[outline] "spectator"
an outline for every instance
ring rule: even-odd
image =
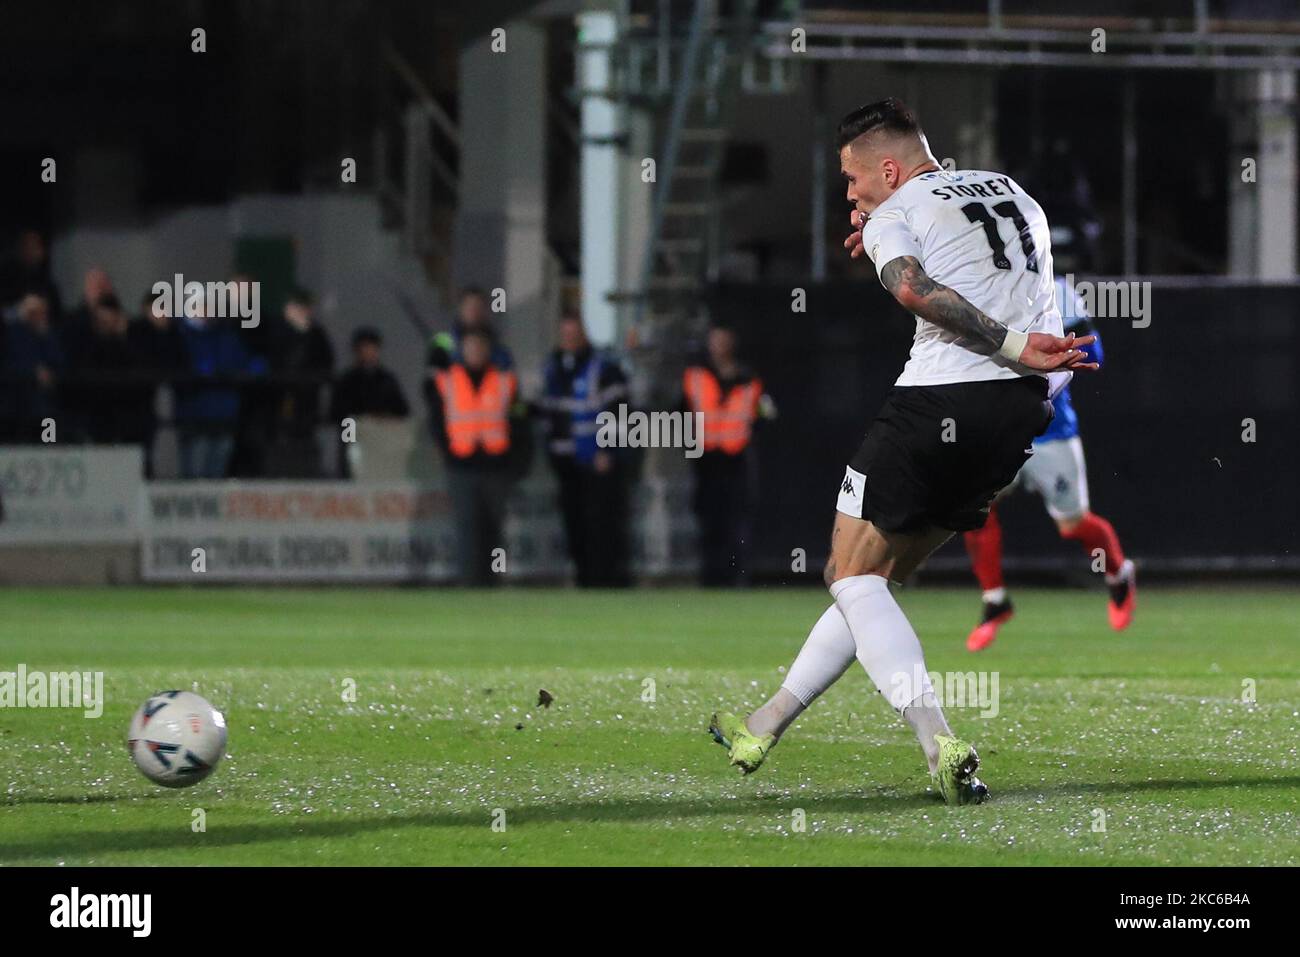
[[[140,380],[131,391],[129,400],[134,407],[139,430],[139,440],[144,452],[145,476],[154,477],[153,450],[157,429],[156,405],[159,387],[165,382],[169,382],[186,370],[188,362],[187,350],[177,320],[171,317],[169,308],[156,302],[156,297],[150,293],[145,295],[141,303],[141,315],[129,323],[127,336],[136,361],[136,367]]]
[[[433,372],[426,383],[425,395],[430,407],[435,441],[446,457],[449,489],[455,516],[461,580],[466,584],[483,585],[492,583],[493,550],[504,546],[503,527],[506,503],[511,484],[510,459],[510,418],[517,394],[515,375],[492,362],[492,338],[485,328],[475,327],[464,330],[460,343],[460,357],[451,361],[447,369]]]
[[[110,293],[102,296],[95,304],[89,325],[77,335],[70,329],[63,342],[68,364],[68,379],[64,391],[64,409],[73,421],[72,440],[106,445],[140,441],[140,427],[137,421],[138,409],[133,405],[132,378],[139,370],[127,337],[127,321],[117,297]]]
[[[577,314],[566,314],[559,323],[559,348],[550,356],[544,371],[544,393],[536,405],[546,415],[548,456],[559,482],[561,511],[569,554],[575,565],[579,587],[630,585],[626,464],[619,449],[597,447],[597,416],[603,411],[617,412],[617,404],[627,400],[627,380],[617,362],[593,349]]]
[[[320,419],[320,395],[322,386],[330,382],[334,361],[333,350],[327,335],[314,320],[312,299],[306,291],[296,290],[285,304],[282,321],[273,326],[270,335],[271,369],[274,377],[279,380],[275,400],[272,460],[268,465],[268,474],[277,477],[317,478],[321,475],[320,455],[315,433]]]
[[[759,415],[771,415],[771,401],[763,393],[761,380],[736,358],[736,334],[728,328],[714,327],[708,333],[706,359],[686,369],[682,383],[687,411],[703,413],[702,455],[693,460],[695,475],[694,507],[700,531],[701,561],[700,583],[705,586],[733,586],[741,583],[745,568],[745,554],[752,539],[751,517],[757,494],[756,465],[752,452],[752,429]]]
[[[331,425],[345,417],[362,415],[404,418],[409,415],[409,405],[395,376],[381,364],[382,336],[377,330],[367,327],[356,330],[352,338],[354,365],[337,379],[334,389],[330,415]]]
[[[27,293],[35,293],[45,298],[53,324],[57,324],[62,315],[62,304],[57,288],[51,277],[47,246],[43,236],[37,230],[25,230],[19,235],[16,250],[16,258],[6,266],[0,288],[0,305],[7,306],[18,301]]]
[[[404,418],[409,415],[409,406],[397,378],[381,364],[382,337],[376,329],[366,327],[356,330],[352,338],[354,365],[340,376],[334,385],[329,415],[331,426],[337,426],[346,417],[370,416]],[[347,446],[339,442],[339,474],[351,475],[346,453]]]
[[[264,477],[267,472],[267,457],[276,425],[276,412],[280,391],[275,384],[264,379],[248,381],[241,391],[240,412],[235,434],[236,438],[229,468],[230,476],[244,478]],[[268,316],[259,315],[255,324],[246,326],[242,320],[235,327],[247,352],[261,361],[269,363],[272,333],[277,324]],[[251,284],[256,281],[247,273],[235,273],[229,279],[237,285],[241,302],[251,302]]]
[[[179,329],[186,352],[186,377],[177,383],[175,409],[182,478],[216,479],[225,477],[234,442],[234,430],[240,407],[239,378],[265,372],[265,363],[258,358],[250,357],[229,320],[206,317],[201,302],[180,322]]]
[[[12,442],[35,444],[41,441],[44,419],[57,419],[59,412],[59,386],[65,371],[65,358],[61,347],[50,326],[49,304],[43,296],[30,292],[19,301],[17,319],[9,322],[6,327],[4,369],[9,401],[5,401],[3,430]]]
[[[271,340],[277,324],[272,321],[263,321],[260,313],[262,306],[260,285],[249,273],[237,272],[230,275],[229,282],[236,284],[239,303],[249,303],[256,299],[259,313],[254,324],[246,325],[243,320],[238,324],[237,329],[247,351],[251,354],[269,357],[271,350]],[[296,291],[291,290],[291,296]],[[256,297],[253,290],[257,290]]]
[[[428,356],[428,364],[435,369],[444,370],[460,357],[460,344],[465,331],[472,329],[482,329],[489,335],[492,344],[491,363],[499,369],[506,371],[513,369],[513,359],[510,351],[501,344],[498,334],[492,325],[488,300],[484,291],[476,287],[468,287],[461,291],[452,331],[437,334],[432,341]]]
[[[103,296],[116,294],[111,278],[102,267],[93,267],[85,273],[83,280],[83,298],[80,304],[67,318],[67,322],[61,327],[65,334],[72,337],[79,337],[92,325],[95,305]]]

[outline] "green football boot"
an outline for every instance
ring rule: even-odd
[[[757,736],[748,731],[743,718],[731,713],[719,712],[712,716],[709,732],[717,743],[728,749],[728,754],[731,764],[740,768],[744,774],[749,774],[758,769],[775,743],[775,738],[772,734]]]
[[[951,736],[939,734],[934,737],[940,748],[939,762],[931,777],[944,800],[948,805],[980,804],[987,800],[989,794],[987,786],[974,775],[979,766],[979,757],[974,748],[965,742]]]

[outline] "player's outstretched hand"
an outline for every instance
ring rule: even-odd
[[[850,220],[853,231],[844,242],[844,247],[849,250],[850,257],[855,259],[865,254],[863,243],[862,229],[867,220],[867,215],[854,209],[850,215]]]
[[[1029,333],[1027,342],[1018,360],[1020,364],[1039,371],[1099,369],[1098,362],[1088,362],[1088,353],[1076,347],[1090,344],[1097,338],[1093,335],[1076,338],[1073,332],[1063,338],[1044,333]]]

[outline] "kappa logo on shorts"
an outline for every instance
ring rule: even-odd
[[[841,487],[841,493],[856,496],[856,494],[851,477],[846,474]]]

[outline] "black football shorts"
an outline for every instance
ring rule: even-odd
[[[993,497],[1011,482],[1032,453],[1032,440],[1044,432],[1054,416],[1045,378],[1033,375],[1019,378],[928,386],[897,386],[892,389],[848,467],[840,488],[837,510],[851,516],[866,519],[884,531],[911,532],[934,526],[959,532],[983,527]]]

